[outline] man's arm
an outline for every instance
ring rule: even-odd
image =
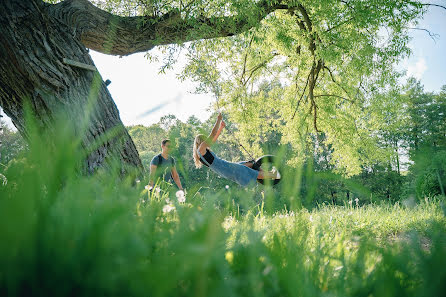
[[[177,171],[175,167],[172,167],[171,172],[173,178],[175,182],[179,189],[179,190],[183,190],[183,187],[182,187],[178,172]]]
[[[149,182],[149,186],[152,187],[153,187],[155,174],[157,167],[157,165],[155,165],[151,164],[150,167]]]

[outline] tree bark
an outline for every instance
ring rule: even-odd
[[[39,128],[45,131],[56,131],[55,117],[62,116],[72,124],[76,135],[82,139],[82,148],[89,152],[83,167],[84,172],[91,173],[101,166],[111,166],[110,160],[120,159],[122,172],[127,165],[142,168],[138,153],[130,137],[120,119],[118,110],[98,72],[68,65],[63,62],[65,58],[91,65],[95,65],[84,45],[76,38],[72,28],[45,13],[46,6],[42,1],[24,0],[2,0],[0,7],[0,103],[5,112],[22,135],[27,139],[28,133],[24,113],[24,106],[27,101]],[[113,129],[115,134],[98,146],[103,136]]]
[[[226,17],[183,19],[180,15],[173,13],[158,17],[122,17],[113,15],[94,6],[88,0],[67,0],[55,5],[45,3],[41,0],[0,0],[0,105],[22,135],[26,138],[28,133],[24,115],[24,105],[28,102],[39,127],[45,131],[56,131],[56,117],[61,115],[72,123],[76,136],[81,138],[83,149],[89,151],[83,171],[91,173],[101,166],[110,166],[108,160],[120,159],[123,172],[126,164],[143,169],[136,148],[120,119],[118,110],[98,72],[72,65],[82,63],[90,66],[95,66],[86,47],[106,54],[125,55],[152,49],[155,45],[186,42],[193,40],[234,35],[247,30],[256,24],[238,16]],[[288,7],[266,0],[257,3],[259,9],[253,12],[254,20],[259,21],[273,10]],[[91,147],[101,140],[109,131],[114,131],[113,136],[91,151]],[[74,61],[71,65],[66,59]]]
[[[399,151],[398,140],[395,140],[394,142],[395,148],[396,158],[397,166],[397,170],[399,176],[400,174],[400,166]]]
[[[258,23],[271,12],[278,9],[287,9],[288,6],[268,0],[261,0],[254,11],[250,12],[250,21],[246,18],[237,16],[217,17],[192,17],[184,18],[176,11],[155,17],[147,16],[123,17],[111,14],[96,7],[87,0],[66,0],[58,4],[49,6],[48,11],[50,15],[59,19],[70,26],[76,29],[76,33],[84,45],[91,49],[107,54],[123,56],[150,50],[158,45],[181,43],[196,40],[232,36],[248,30]]]

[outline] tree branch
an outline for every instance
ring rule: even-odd
[[[319,60],[315,69],[315,70],[312,75],[309,86],[309,96],[311,101],[314,108],[314,115],[313,122],[315,130],[318,134],[319,131],[317,127],[317,105],[314,99],[314,90],[321,68],[322,70],[323,65],[323,61]]]
[[[123,17],[111,14],[93,5],[87,0],[66,0],[60,3],[46,6],[48,13],[72,29],[86,47],[109,55],[129,55],[134,53],[147,51],[158,45],[180,43],[197,40],[231,36],[248,30],[257,24],[244,17],[236,16],[191,18],[183,19],[178,10],[159,16],[149,16]],[[260,9],[255,10],[253,17],[258,23],[270,13],[279,9],[288,9],[288,5],[280,4],[273,4],[267,0],[261,0],[256,6]]]
[[[266,60],[255,66],[251,69],[249,71],[250,73],[248,77],[244,82],[243,85],[246,86],[246,85],[250,80],[256,71],[265,66],[276,56],[279,55],[276,53],[272,53],[272,55],[269,60]]]
[[[312,104],[314,109],[313,118],[313,126],[317,134],[318,133],[320,132],[317,126],[317,108],[318,108],[315,101],[313,99],[313,103]]]
[[[240,79],[240,83],[244,85],[246,85],[246,82],[243,82],[245,73],[246,73],[246,67],[248,55],[253,41],[254,39],[254,35],[252,35],[250,39],[249,44],[248,44],[246,52],[244,56],[244,59],[242,73]]]
[[[313,32],[313,28],[312,23],[308,14],[305,8],[300,4],[299,3],[298,8],[299,12],[301,13],[304,19],[306,26],[308,34],[310,34],[310,37],[309,48],[313,57],[315,54],[316,45],[315,42],[315,37],[314,34],[320,42],[319,38],[315,32]]]
[[[350,99],[340,96],[331,94],[323,94],[319,95],[314,95],[314,98],[321,97],[336,97],[347,101],[351,103],[354,103],[354,101]]]
[[[435,43],[436,43],[436,38],[437,40],[440,36],[439,34],[433,33],[427,29],[423,28],[417,28],[409,27],[406,29],[414,30],[418,30],[427,32],[428,34]]]
[[[327,33],[345,24],[346,24],[355,19],[355,17],[350,17],[350,18],[340,22],[340,23],[337,24],[329,28],[324,32]]]
[[[310,79],[311,73],[312,73],[314,69],[313,70],[314,64],[313,66],[309,73],[307,77],[306,83],[300,97],[298,101],[292,117],[291,120],[293,120],[294,119],[297,112],[297,110],[304,95]],[[297,94],[297,89],[296,91],[296,96]]]
[[[345,94],[349,97],[351,97],[350,95],[342,85],[336,81],[332,72],[331,69],[330,69],[326,66],[324,66],[324,70],[325,69],[328,71],[331,78],[333,82],[334,83],[343,90]],[[354,100],[350,99],[351,102],[354,102]]]
[[[426,6],[432,6],[441,8],[446,10],[446,7],[442,5],[429,3],[422,3],[419,5]]]

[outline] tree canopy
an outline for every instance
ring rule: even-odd
[[[199,90],[212,92],[219,102],[217,106],[225,108],[244,135],[242,140],[254,149],[261,150],[255,140],[272,129],[282,134],[281,143],[291,145],[296,153],[290,161],[297,165],[310,153],[307,143],[313,139],[334,147],[332,163],[347,175],[358,173],[377,140],[370,132],[376,123],[370,109],[373,104],[372,94],[392,85],[399,76],[393,68],[395,62],[410,53],[408,46],[409,32],[430,5],[419,1],[397,0],[390,1],[306,0],[261,0],[205,1],[113,0],[97,1],[79,0],[51,1],[35,0],[29,2],[6,0],[1,16],[3,41],[1,47],[1,69],[6,71],[0,82],[5,85],[0,95],[0,103],[22,134],[26,134],[23,116],[23,101],[29,97],[40,125],[48,130],[56,112],[67,111],[73,120],[81,116],[84,106],[92,106],[87,136],[82,136],[85,148],[113,127],[120,126],[120,141],[114,140],[92,154],[87,166],[90,172],[102,164],[109,154],[117,155],[121,160],[139,166],[134,147],[124,130],[117,110],[105,85],[98,75],[64,65],[67,58],[89,66],[92,60],[85,48],[93,49],[106,54],[125,56],[138,52],[148,52],[156,46],[162,49],[167,68],[174,62],[179,50],[186,50],[189,62],[182,77],[188,76],[200,82]],[[79,126],[75,131],[84,131]]]
[[[151,1],[96,1],[97,5],[113,13],[127,16],[146,15],[152,17],[176,15],[177,21],[186,22],[194,27],[195,37],[204,31],[213,32],[213,37],[220,37],[221,26],[214,27],[215,21],[202,23],[202,19],[215,20],[221,18],[229,28],[239,28],[225,38],[187,37],[167,45],[163,42],[158,42],[163,50],[166,67],[171,65],[179,51],[185,51],[189,61],[183,72],[183,78],[189,77],[199,82],[198,92],[211,92],[216,98],[216,107],[225,109],[238,126],[238,135],[242,143],[258,153],[262,152],[261,145],[271,131],[279,132],[281,143],[291,145],[294,152],[290,164],[301,164],[312,152],[308,150],[308,143],[315,140],[333,148],[333,157],[331,161],[339,171],[347,175],[358,174],[363,166],[380,157],[385,159],[388,154],[383,150],[376,150],[381,140],[373,131],[384,122],[382,115],[388,108],[399,108],[400,104],[375,95],[396,86],[400,75],[395,69],[396,62],[410,54],[408,44],[410,31],[417,24],[429,5],[420,1],[354,1],[321,0],[317,1],[176,1],[169,2]],[[185,32],[180,25],[175,25],[178,31]]]
[[[275,129],[282,134],[282,144],[291,144],[296,153],[290,163],[295,164],[301,163],[314,152],[308,150],[308,143],[314,140],[313,135],[317,135],[316,140],[332,147],[334,151],[331,161],[340,172],[349,175],[360,173],[361,166],[378,157],[386,155],[384,151],[375,150],[381,140],[373,132],[382,122],[382,114],[389,108],[399,108],[402,103],[388,101],[394,99],[376,95],[392,88],[398,89],[398,79],[403,75],[395,70],[396,62],[410,54],[408,44],[411,30],[426,10],[426,5],[420,2],[407,1],[299,1],[287,10],[275,11],[262,21],[261,25],[239,35],[229,38],[196,42],[187,47],[190,60],[183,73],[184,77],[192,77],[201,83],[198,91],[205,91],[214,93],[218,102],[217,106],[225,108],[240,126],[240,136],[259,150],[259,145],[267,132]]]

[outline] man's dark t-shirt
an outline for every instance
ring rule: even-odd
[[[173,179],[171,173],[172,168],[175,168],[175,162],[174,158],[169,156],[168,159],[164,159],[164,158],[161,154],[157,154],[159,155],[154,156],[150,164],[153,165],[157,166],[156,171],[154,177],[154,181],[155,183],[158,178],[160,178],[167,182],[173,182]]]

